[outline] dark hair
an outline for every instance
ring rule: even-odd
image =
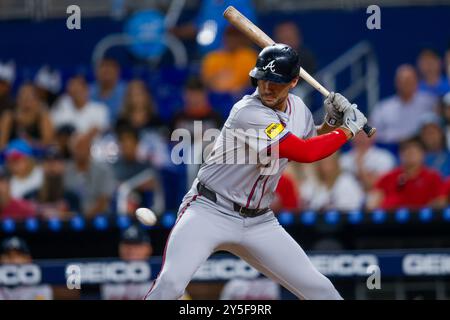
[[[185,84],[185,88],[189,90],[204,90],[205,88],[205,86],[202,80],[197,76],[193,76],[189,77]]]
[[[116,68],[120,68],[120,64],[119,64],[118,60],[112,57],[108,57],[108,56],[103,58],[99,61],[98,66],[100,66],[106,64],[114,65]]]
[[[399,151],[403,151],[406,148],[412,145],[416,145],[417,146],[424,151],[426,150],[426,148],[423,142],[420,138],[419,136],[415,136],[404,140],[400,142],[399,147]]]
[[[85,75],[80,73],[77,73],[75,74],[69,78],[69,81],[73,81],[75,80],[80,81],[82,82],[84,86],[88,86],[88,82],[86,77]]]
[[[132,137],[137,141],[139,141],[139,135],[138,131],[129,125],[125,123],[126,124],[119,124],[116,129],[117,138],[120,140],[124,135],[128,135]]]
[[[421,56],[425,54],[430,54],[438,58],[440,58],[440,54],[439,53],[435,48],[431,47],[423,47],[420,51],[418,56],[420,57]]]

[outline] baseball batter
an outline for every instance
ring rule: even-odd
[[[245,96],[234,105],[226,122],[210,153],[201,167],[191,188],[184,198],[179,209],[177,221],[169,236],[164,253],[161,272],[144,299],[178,299],[201,264],[215,251],[224,250],[237,255],[266,276],[279,283],[301,299],[341,299],[340,295],[329,280],[316,269],[298,243],[284,230],[269,207],[274,196],[274,191],[282,173],[289,161],[314,162],[331,155],[362,129],[367,120],[359,110],[340,94],[331,93],[324,102],[327,112],[324,123],[316,128],[311,113],[300,98],[288,92],[297,85],[300,66],[298,55],[290,46],[277,44],[263,49],[258,57],[255,68],[250,71],[251,80],[256,89],[252,95]]]

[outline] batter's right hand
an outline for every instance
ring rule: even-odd
[[[358,132],[362,130],[364,126],[367,122],[367,118],[365,117],[363,113],[356,108],[349,108],[344,112],[343,121],[343,127],[346,128],[352,132],[353,136],[354,137]]]
[[[336,109],[340,112],[345,113],[348,109],[353,108],[357,109],[357,105],[355,104],[351,104],[346,97],[345,97],[339,93],[337,93],[331,92],[329,96],[328,96],[326,100],[330,97],[330,101],[335,109]]]

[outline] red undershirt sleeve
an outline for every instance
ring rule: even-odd
[[[307,139],[301,139],[291,133],[287,134],[278,145],[280,158],[286,158],[293,161],[307,163],[318,161],[331,155],[344,145],[347,141],[347,137],[343,130],[337,129],[329,133]]]

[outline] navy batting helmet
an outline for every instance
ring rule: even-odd
[[[253,85],[257,86],[257,80],[266,80],[279,83],[287,83],[291,81],[296,77],[298,77],[300,70],[300,64],[299,57],[296,51],[289,46],[284,44],[275,44],[266,47],[261,51],[257,59],[255,68],[252,69],[249,74]]]

